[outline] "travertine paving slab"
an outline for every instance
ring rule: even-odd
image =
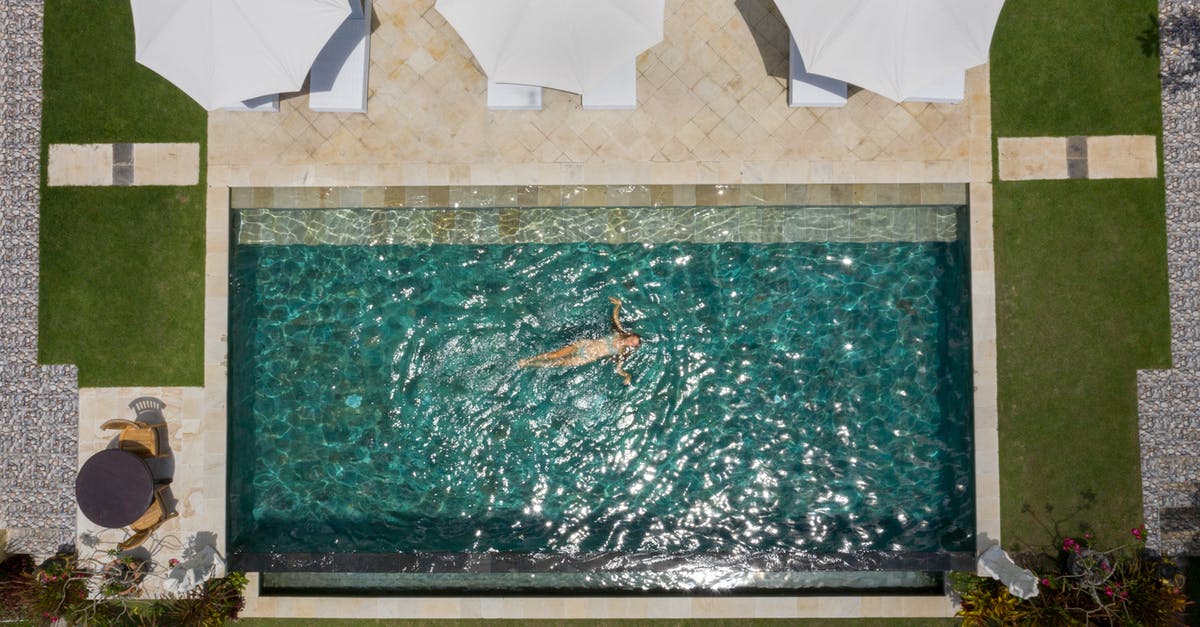
[[[49,146],[48,185],[55,186],[196,185],[199,181],[199,143],[119,143],[115,144],[53,144]]]
[[[1088,178],[1098,179],[1121,178],[1153,178],[1158,175],[1157,160],[1157,139],[1153,136],[1100,136],[1087,138]]]
[[[905,617],[923,618],[952,617],[956,609],[953,602],[945,596],[833,596],[815,597],[765,596],[637,597],[409,597],[402,598],[290,597],[258,597],[258,574],[251,573],[243,616],[254,617],[337,618],[444,619],[455,618],[564,620],[569,619],[598,619],[787,618],[838,618]]]
[[[1153,136],[1079,136],[1065,137],[999,138],[1000,180],[1033,180],[1074,179],[1153,178],[1157,176],[1157,138]]]
[[[105,186],[113,184],[113,148],[111,144],[53,144],[49,146],[47,172],[48,186]]]
[[[999,174],[1001,180],[1033,180],[1064,179],[1068,178],[1067,150],[1067,137],[1032,137],[1030,138],[999,138]]]
[[[147,143],[132,145],[133,185],[196,185],[199,181],[199,145],[195,143]]]

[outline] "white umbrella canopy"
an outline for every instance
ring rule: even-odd
[[[347,0],[131,0],[135,30],[136,60],[173,83],[209,111],[263,95],[299,90],[317,55],[351,11]]]
[[[808,72],[841,80],[870,90],[900,102],[932,83],[987,61],[991,38],[1004,0],[775,0],[796,43]]]
[[[582,94],[605,80],[614,70],[662,40],[665,0],[438,0],[435,7],[460,35],[489,79],[496,82],[542,86]]]

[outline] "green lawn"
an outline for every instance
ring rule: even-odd
[[[1090,524],[1110,543],[1123,542],[1128,529],[1141,521],[1141,489],[1137,428],[1136,369],[1170,367],[1163,182],[1159,180],[1007,182],[994,185],[997,291],[1002,531],[1006,545],[1015,548],[1043,545],[1051,538],[1043,522],[1068,533]],[[1142,43],[1157,5],[1154,0],[1099,3],[1088,0],[1007,0],[993,41],[991,75],[994,135],[1000,137],[1162,133],[1157,58],[1144,52]],[[1021,511],[1027,504],[1038,517]]]
[[[1161,122],[1157,57],[1144,53],[1142,41],[1157,9],[1156,0],[1123,0],[1112,2],[1089,0],[1006,0],[995,34],[991,51],[992,118],[994,131],[1001,137],[1126,134],[1160,134]]]
[[[41,189],[39,360],[43,363],[76,363],[81,386],[148,385],[198,385],[202,383],[204,223],[204,187],[91,188],[46,188]],[[45,7],[44,49],[43,165],[50,143],[196,142],[204,145],[207,119],[204,110],[169,83],[135,62],[130,4],[73,0],[47,0]]]
[[[1034,518],[1021,512],[1025,503],[1036,509],[1044,521],[1060,521],[1063,531],[1076,532],[1082,523],[1092,524],[1112,542],[1124,542],[1127,530],[1141,521],[1141,490],[1137,426],[1136,369],[1169,367],[1169,329],[1165,257],[1165,233],[1161,180],[1137,181],[1055,181],[999,184],[995,187],[1001,483],[1003,536],[1008,546],[1046,543],[1046,534]]]

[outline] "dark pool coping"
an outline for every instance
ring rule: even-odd
[[[734,568],[757,572],[866,571],[916,571],[939,572],[975,569],[974,552],[899,552],[865,551],[856,553],[815,555],[798,553],[708,554],[678,554],[609,552],[579,555],[498,552],[476,553],[439,552],[379,553],[230,553],[229,569],[256,572],[359,572],[382,573],[581,573],[660,572],[698,568]]]

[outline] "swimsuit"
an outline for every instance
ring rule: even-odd
[[[607,355],[616,355],[618,351],[614,351],[613,339],[611,335],[605,338]],[[585,345],[582,344],[577,347],[576,355],[580,358],[587,358],[587,353]]]

